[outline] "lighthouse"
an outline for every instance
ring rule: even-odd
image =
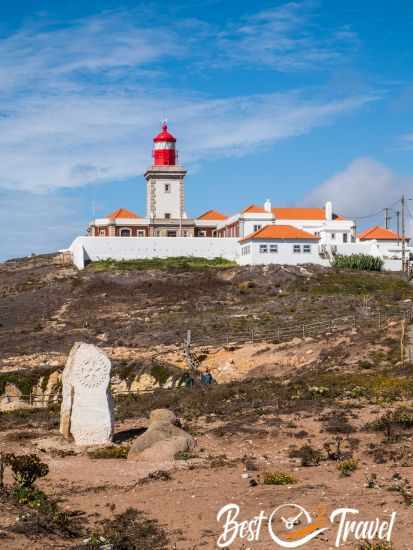
[[[154,166],[174,166],[176,163],[176,138],[172,134],[168,132],[168,128],[165,120],[162,124],[162,131],[153,139],[154,145],[153,152]]]
[[[176,144],[176,138],[169,132],[167,123],[163,121],[160,132],[153,138],[152,165],[144,174],[147,184],[147,217],[152,228],[152,234],[157,235],[177,236],[182,234],[183,222],[186,218],[184,202],[184,179],[187,173],[185,169],[177,163]]]

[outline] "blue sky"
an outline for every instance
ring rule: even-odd
[[[144,215],[145,187],[142,174],[150,163],[152,140],[164,116],[168,118],[171,131],[176,135],[182,162],[188,170],[186,189],[187,214],[195,216],[212,207],[230,214],[252,202],[260,204],[269,196],[275,205],[320,205],[330,198],[336,210],[348,216],[364,216],[394,204],[403,193],[413,196],[413,4],[408,0],[389,2],[345,0],[286,2],[275,1],[241,2],[210,0],[141,3],[100,0],[78,1],[16,0],[3,7],[0,28],[0,149],[1,259],[66,247],[76,235],[83,234],[94,209],[99,216],[123,206]],[[381,216],[360,220],[359,226],[381,222]]]

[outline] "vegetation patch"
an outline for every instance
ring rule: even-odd
[[[383,266],[384,262],[382,258],[369,255],[361,254],[353,254],[351,255],[336,255],[332,263],[332,267],[342,269],[348,269],[366,271],[381,271]]]
[[[350,458],[342,461],[337,464],[337,468],[339,471],[342,477],[347,477],[351,476],[352,473],[357,470],[358,466],[358,461],[354,459]]]
[[[91,449],[87,451],[89,458],[94,459],[126,459],[128,455],[130,447],[126,446],[117,446],[113,445],[94,449]]]
[[[97,271],[106,271],[110,270],[121,271],[158,269],[159,270],[188,270],[212,268],[221,268],[238,267],[235,262],[219,257],[210,260],[202,257],[171,257],[169,258],[159,258],[136,260],[127,260],[119,261],[111,259],[94,262],[88,265],[88,270]]]
[[[292,450],[289,454],[290,458],[299,458],[301,461],[301,465],[304,467],[318,466],[323,458],[323,453],[319,450],[314,448],[309,445],[305,445],[300,448]]]
[[[267,485],[291,485],[297,482],[296,478],[291,474],[279,471],[273,472],[265,472],[263,475],[263,483]]]
[[[156,520],[149,519],[141,512],[132,508],[128,508],[125,512],[115,515],[112,520],[101,522],[99,531],[87,539],[83,545],[76,547],[80,550],[90,550],[106,548],[113,550],[141,550],[145,549],[158,550],[166,550],[169,546],[169,541],[166,531],[160,526]]]

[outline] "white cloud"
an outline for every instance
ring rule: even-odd
[[[317,62],[333,54],[327,46],[314,45],[304,29],[311,15],[304,4],[290,3],[276,9],[259,13],[235,24],[231,33],[217,28],[211,37],[211,28],[198,21],[178,21],[168,26],[140,12],[111,12],[62,25],[57,22],[24,28],[0,41],[0,189],[40,191],[124,179],[142,173],[150,158],[151,138],[165,114],[173,117],[173,129],[178,135],[180,148],[185,151],[184,161],[198,162],[208,155],[240,155],[257,146],[307,132],[375,99],[373,95],[322,98],[299,91],[241,97],[212,98],[167,87],[175,70],[170,61],[184,61],[188,70],[201,51],[210,62],[215,46],[230,38],[231,44],[222,53],[225,58],[235,40],[237,51],[250,51],[249,42],[257,30],[263,38],[259,42],[267,53],[276,49],[293,67],[301,58],[306,65],[310,58]],[[267,63],[264,56],[249,60],[254,64]]]
[[[221,34],[219,44],[224,53],[224,58],[234,63],[260,65],[282,71],[294,71],[311,68],[317,70],[330,64],[336,64],[344,59],[358,47],[358,36],[347,26],[329,31],[321,28],[315,22],[317,14],[314,2],[289,2],[280,6],[266,10],[245,18]],[[223,62],[218,55],[217,64]]]
[[[314,206],[324,204],[326,200],[331,200],[335,211],[348,217],[365,217],[380,211],[386,207],[392,207],[392,223],[395,228],[396,217],[395,212],[400,209],[400,199],[403,194],[410,198],[413,185],[413,177],[403,177],[396,174],[386,166],[370,158],[360,158],[354,160],[350,165],[313,189],[304,199],[304,204]],[[384,213],[381,212],[375,216],[357,221],[359,226],[378,224],[383,225]],[[406,210],[406,223],[410,235],[413,229],[412,223],[413,219],[410,213]],[[412,203],[407,202],[409,210]]]

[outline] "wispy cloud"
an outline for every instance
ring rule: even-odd
[[[150,157],[150,137],[164,116],[173,113],[174,130],[178,133],[184,161],[200,162],[206,155],[241,155],[260,145],[308,132],[313,128],[330,123],[341,115],[376,99],[372,94],[325,97],[319,92],[306,93],[302,90],[220,98],[203,95],[177,86],[172,61],[182,64],[188,70],[199,61],[199,52],[210,61],[212,56],[230,63],[266,64],[281,70],[294,70],[336,59],[340,52],[336,45],[351,42],[353,37],[350,29],[336,29],[334,33],[313,33],[315,12],[309,3],[290,2],[271,10],[261,12],[212,30],[210,25],[198,20],[180,20],[168,25],[139,10],[110,12],[63,24],[57,21],[42,20],[35,25],[23,28],[0,41],[0,189],[27,190],[35,192],[124,179],[143,172]]]
[[[259,65],[272,68],[280,71],[294,71],[311,68],[317,70],[329,64],[342,62],[348,54],[356,49],[358,45],[358,37],[348,26],[337,29],[324,29],[317,25],[317,12],[314,2],[290,2],[280,6],[246,17],[242,21],[234,23],[230,28],[220,34],[219,44],[225,58],[233,63]],[[217,63],[223,60],[218,56]]]

